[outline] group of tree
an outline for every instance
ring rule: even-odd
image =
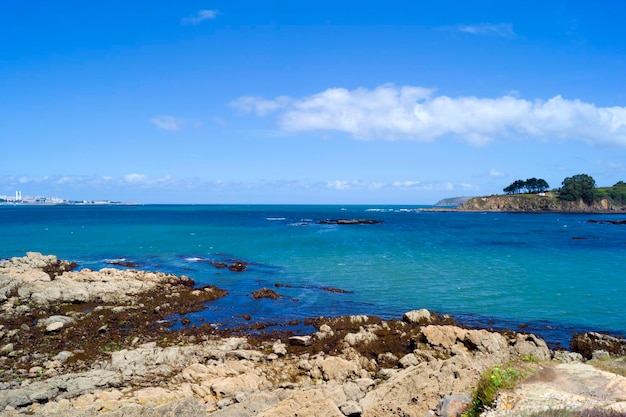
[[[508,194],[518,194],[523,192],[530,193],[536,193],[543,192],[549,189],[549,184],[543,179],[538,179],[533,177],[525,181],[521,180],[517,180],[502,190]]]
[[[561,188],[558,195],[559,199],[567,201],[577,201],[581,199],[586,203],[592,203],[595,201],[598,194],[595,186],[596,184],[594,179],[590,176],[586,174],[580,174],[568,177],[563,180]]]
[[[565,201],[581,201],[590,204],[602,198],[607,198],[615,204],[619,204],[626,205],[626,182],[620,181],[611,187],[597,188],[595,180],[590,176],[586,174],[578,174],[573,176],[565,178],[562,182],[560,189],[554,190],[558,199]],[[524,181],[519,179],[503,189],[506,194],[537,193],[545,191],[549,189],[548,183],[543,179],[531,178]]]

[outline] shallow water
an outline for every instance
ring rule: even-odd
[[[620,335],[626,334],[626,225],[588,223],[588,219],[618,219],[622,216],[606,215],[416,212],[415,207],[329,206],[152,206],[0,206],[0,257],[23,256],[27,250],[51,253],[93,269],[107,266],[106,260],[122,258],[139,264],[138,268],[188,275],[201,284],[213,284],[228,290],[231,295],[208,305],[206,311],[193,315],[227,327],[242,321],[236,315],[250,314],[255,321],[282,321],[323,315],[372,314],[386,318],[399,317],[404,311],[421,308],[454,315],[459,321],[473,325],[515,329],[519,324],[555,343],[567,345],[573,332],[593,329]],[[384,221],[374,225],[318,225],[319,219],[364,218]],[[280,300],[254,300],[249,294],[262,287],[271,287],[285,297]],[[236,260],[249,262],[248,271],[234,272],[212,266],[210,261],[229,262]],[[346,293],[328,292],[323,287],[342,288]]]

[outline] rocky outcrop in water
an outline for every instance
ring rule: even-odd
[[[530,359],[538,362],[549,361],[554,353],[535,335],[460,328],[449,316],[440,316],[424,309],[406,312],[401,319],[386,320],[362,315],[308,320],[318,331],[305,336],[284,333],[231,335],[207,325],[170,330],[159,323],[175,311],[181,312],[220,294],[216,288],[196,289],[187,278],[137,271],[90,271],[64,272],[53,279],[40,273],[44,264],[64,262],[35,253],[0,264],[0,288],[5,299],[0,300],[0,367],[0,417],[21,415],[77,417],[160,416],[266,417],[319,416],[405,416],[414,417],[455,415],[470,404],[471,392],[481,372],[494,365]],[[32,283],[51,286],[53,295],[34,296],[45,292],[43,287],[32,287]]]

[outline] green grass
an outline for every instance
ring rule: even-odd
[[[495,366],[490,368],[482,374],[472,396],[472,406],[467,412],[463,414],[463,417],[478,417],[480,414],[494,403],[500,390],[513,388],[518,380],[524,378],[524,374],[518,370],[510,366],[505,368],[499,366]]]

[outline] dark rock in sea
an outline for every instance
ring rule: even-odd
[[[325,220],[317,221],[317,224],[327,224],[348,225],[365,224],[369,225],[382,223],[383,221],[379,220],[365,219],[329,219]]]
[[[191,320],[188,318],[186,317],[181,320],[182,325],[187,326],[190,324],[191,324]]]
[[[584,237],[572,237],[572,240],[576,240],[580,241],[584,240],[588,240],[588,238]]]
[[[242,272],[246,270],[247,270],[247,263],[238,261],[230,264],[228,267],[229,270],[235,272]]]
[[[105,261],[106,264],[110,265],[121,266],[131,268],[135,268],[139,267],[139,264],[135,262],[125,260],[124,258],[120,258],[118,259]]]
[[[282,296],[273,290],[267,288],[263,288],[261,289],[256,291],[252,293],[252,296],[256,299],[267,298],[276,300],[282,298]]]
[[[591,359],[593,356],[593,352],[602,350],[615,355],[621,356],[626,355],[626,340],[615,337],[594,332],[589,332],[581,334],[575,334],[570,345],[570,350],[580,354],[587,359]]]
[[[328,287],[321,287],[321,290],[334,293],[349,293],[349,291],[338,288]]]
[[[211,265],[219,269],[226,268],[229,266],[226,263],[222,262],[211,262]]]
[[[626,224],[626,219],[618,220],[599,220],[591,219],[586,222],[590,223],[607,224],[605,223],[616,225],[622,225]]]

